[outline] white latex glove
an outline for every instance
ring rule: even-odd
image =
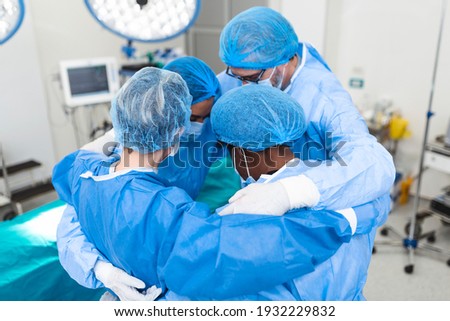
[[[110,289],[118,296],[121,301],[154,301],[161,293],[161,289],[153,286],[142,293],[137,290],[145,287],[145,283],[142,281],[128,274],[124,271],[115,267],[110,263],[98,260],[94,267],[94,272],[97,279],[103,283],[106,287]]]
[[[356,231],[357,226],[357,222],[358,222],[356,214],[353,208],[346,208],[348,209],[338,210],[335,212],[339,213],[345,217],[348,221],[352,231],[352,235],[354,235]]]
[[[99,301],[119,301],[119,298],[115,295],[108,291],[107,291],[100,297]]]
[[[145,292],[144,298],[140,301],[146,300],[144,301],[154,301],[161,293],[161,289],[156,287],[157,286],[153,286],[143,292]],[[108,291],[106,291],[101,297],[98,301],[119,301],[119,298],[114,294]]]
[[[145,291],[145,300],[148,301],[153,301],[160,295],[162,291],[161,288],[158,288],[154,285],[153,285]]]
[[[283,215],[290,210],[303,207],[312,207],[316,205],[320,199],[320,195],[316,186],[309,178],[304,175],[285,178],[273,183],[262,184],[254,183],[235,193],[233,197],[229,199],[229,205],[217,214],[221,215],[225,215],[241,213],[246,214],[262,214],[279,216]]]
[[[112,142],[116,142],[115,137],[114,129],[111,129],[111,130],[107,132],[102,136],[93,141],[82,146],[81,149],[99,153],[104,153],[103,149],[105,145]],[[108,156],[110,155],[105,155]]]

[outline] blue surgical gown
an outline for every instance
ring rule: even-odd
[[[313,180],[319,190],[321,197],[316,209],[337,209],[352,207],[372,201],[385,204],[387,194],[394,178],[394,170],[392,159],[385,149],[368,133],[366,125],[354,106],[349,95],[345,91],[324,61],[313,47],[308,44],[299,44],[299,56],[302,57],[302,62],[293,78],[293,82],[286,92],[297,99],[304,109],[309,124],[305,137],[295,143],[294,150],[297,156],[309,162],[307,168],[298,168],[298,172],[292,171],[289,175],[304,174]],[[80,227],[75,210],[69,205],[58,228],[58,245],[61,262],[70,275],[81,284],[91,287],[97,287],[103,285],[92,276],[92,270],[96,261],[103,258],[86,239]],[[368,233],[384,222],[387,214],[384,210],[357,212],[358,220],[357,233]],[[219,77],[223,93],[241,84],[241,82],[222,73]],[[323,300],[327,297],[324,293]]]
[[[315,209],[321,209],[325,208],[334,210],[352,207],[369,202],[388,193],[394,181],[395,171],[391,155],[376,140],[368,131],[366,124],[352,102],[351,98],[319,54],[311,45],[300,42],[298,52],[301,62],[293,76],[291,84],[284,92],[297,100],[304,110],[308,124],[306,134],[294,144],[293,149],[297,157],[308,161],[308,170],[302,173],[311,179],[316,185],[320,194],[320,200]],[[223,93],[242,84],[239,80],[231,77],[222,72],[218,76]]]
[[[185,134],[181,136],[180,143],[180,148],[177,154],[173,157],[166,158],[160,166],[157,173],[168,180],[171,185],[184,189],[194,200],[197,197],[204,182],[209,169],[215,161],[224,157],[225,149],[218,145],[216,137],[212,130],[210,119],[206,118],[203,124],[201,135],[192,135]]]
[[[353,208],[358,219],[358,227],[355,234],[348,243],[344,243],[333,256],[316,266],[314,271],[293,279],[269,289],[248,295],[231,298],[233,300],[279,300],[283,301],[300,300],[314,301],[331,300],[364,300],[363,289],[366,281],[377,227],[382,225],[387,219],[391,203],[389,193],[373,201]],[[180,289],[176,286],[172,288],[179,290],[175,293],[170,291],[165,296],[165,300],[187,300],[204,286],[208,286],[200,281],[196,281],[196,272],[205,273],[203,270],[192,272],[188,275],[189,271],[193,271],[195,264],[203,262],[192,259],[187,267],[183,261],[183,268],[170,275],[177,279],[179,283],[189,287],[189,289]],[[263,175],[256,183],[263,183],[269,179],[273,182],[290,175],[289,171],[298,170],[305,164],[292,161],[273,175]],[[193,252],[192,245],[184,244],[184,251]],[[185,283],[181,282],[185,278]],[[375,221],[372,220],[375,215]]]
[[[85,235],[112,264],[143,280],[147,286],[155,284],[165,290],[170,289],[181,295],[193,292],[192,299],[223,299],[246,295],[267,289],[314,270],[315,266],[332,256],[343,243],[350,241],[351,231],[349,223],[342,215],[332,211],[312,211],[305,209],[290,212],[280,217],[257,215],[234,215],[223,217],[209,214],[209,208],[204,204],[195,202],[181,189],[169,186],[167,182],[151,171],[139,169],[109,174],[110,167],[117,159],[86,151],[78,151],[64,158],[54,169],[53,183],[61,199],[73,206],[79,215],[79,221]],[[190,278],[186,280],[186,271]]]

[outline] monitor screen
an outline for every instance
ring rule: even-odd
[[[60,71],[65,100],[66,105],[72,107],[100,103],[109,102],[119,87],[119,82],[118,69],[114,58],[95,58],[95,59],[64,61],[60,62]]]
[[[68,69],[68,73],[70,89],[72,96],[89,94],[96,93],[108,93],[109,91],[107,72],[105,65],[100,65],[96,66],[77,68],[72,68]]]

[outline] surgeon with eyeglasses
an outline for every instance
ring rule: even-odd
[[[280,183],[251,185],[237,192],[229,201],[230,205],[224,210],[223,214],[228,214],[244,212],[251,213],[281,214],[293,208],[302,207],[335,209],[350,207],[372,201],[389,193],[395,177],[395,169],[391,155],[368,131],[366,123],[355,107],[350,97],[318,52],[308,43],[300,42],[293,28],[286,18],[274,10],[266,7],[254,7],[237,15],[227,23],[221,33],[219,57],[227,67],[225,71],[218,75],[223,94],[230,90],[244,85],[271,86],[284,92],[300,103],[304,110],[307,121],[306,133],[294,143],[293,151],[310,165],[308,170],[295,174],[283,183],[289,185],[288,191],[297,191],[287,193]],[[371,218],[374,223],[378,220],[379,213],[374,212]]]

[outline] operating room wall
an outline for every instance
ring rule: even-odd
[[[268,5],[272,8],[282,13],[291,23],[298,36],[299,40],[310,43],[320,52],[324,52],[325,48],[325,39],[327,11],[327,0],[270,0]]]
[[[44,178],[50,174],[54,161],[54,153],[52,142],[51,133],[48,122],[44,84],[41,77],[36,40],[33,30],[33,19],[27,11],[20,30],[8,41],[0,46],[0,144],[2,144],[4,157],[7,164],[12,164],[34,159],[42,163],[43,167],[33,172],[35,179]],[[28,172],[26,175],[15,175],[10,177],[10,184],[13,189],[21,187],[30,183],[30,176]],[[3,182],[0,180],[0,191],[3,190]],[[24,2],[29,6],[29,1]]]
[[[126,44],[126,40],[118,37],[100,26],[90,14],[82,0],[67,0],[63,1],[45,0],[28,1],[28,12],[33,18],[33,27],[39,59],[38,67],[40,68],[42,81],[44,84],[49,117],[49,123],[51,130],[56,161],[77,148],[77,141],[70,112],[65,112],[63,108],[63,100],[58,75],[59,61],[64,60],[111,56],[115,57],[119,62],[126,62],[121,52],[121,47]],[[83,144],[88,141],[90,131],[108,117],[108,105],[91,108],[79,108],[73,113],[78,129],[78,144]],[[170,41],[154,44],[134,43],[137,50],[137,56],[143,55],[147,52],[160,48],[178,47],[184,50],[184,36],[182,35]],[[18,51],[17,54],[24,57],[27,53]]]
[[[412,137],[399,142],[399,149],[396,156],[397,168],[404,173],[417,173],[426,120],[439,29],[441,9],[441,0],[330,0],[328,6],[326,41],[326,58],[334,72],[351,94],[357,106],[362,109],[372,108],[384,98],[393,101],[393,107],[400,110],[405,118],[409,120]],[[450,8],[447,8],[447,19],[444,28],[432,108],[436,115],[431,120],[428,142],[433,142],[436,136],[445,133],[450,117],[450,92],[447,87],[450,82],[450,20]],[[422,196],[433,197],[440,193],[442,187],[450,183],[449,176],[429,169],[423,176]],[[350,88],[348,80],[353,77],[364,78],[365,87],[361,89]]]

